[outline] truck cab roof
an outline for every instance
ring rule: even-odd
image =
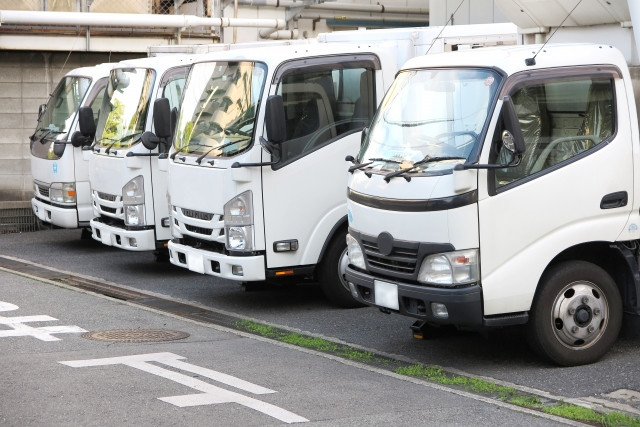
[[[619,50],[612,46],[600,44],[581,44],[577,43],[557,44],[551,44],[544,45],[527,45],[494,47],[460,51],[430,54],[410,59],[403,65],[402,70],[411,69],[442,67],[478,67],[499,68],[508,75],[523,71],[546,68],[573,66],[605,64],[614,65],[622,70],[627,68],[625,58]],[[526,60],[535,56],[535,65],[527,65]]]

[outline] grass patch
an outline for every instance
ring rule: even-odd
[[[356,361],[364,363],[369,363],[375,361],[374,354],[370,352],[361,351],[349,348],[345,351],[338,353],[337,355],[353,361]]]
[[[279,334],[278,330],[275,328],[270,326],[259,324],[248,320],[244,320],[236,323],[237,327],[251,333],[265,337],[270,338],[277,338]]]
[[[270,326],[262,325],[248,320],[244,320],[236,323],[236,327],[247,332],[268,338],[298,346],[336,355],[343,358],[364,363],[385,365],[389,365],[391,359],[377,357],[372,353],[358,350],[346,345],[342,345],[317,337],[311,337],[296,333],[285,331]]]
[[[398,368],[395,372],[399,374],[422,378],[442,385],[457,386],[479,394],[489,394],[509,403],[522,407],[538,410],[553,415],[577,421],[586,422],[604,426],[623,426],[640,427],[640,417],[634,417],[618,412],[613,412],[606,414],[602,414],[591,409],[563,402],[554,402],[546,404],[536,396],[520,392],[513,388],[502,386],[488,381],[451,374],[436,366],[412,365]]]
[[[295,333],[292,333],[276,338],[280,341],[295,345],[302,347],[324,352],[334,352],[338,350],[338,345],[324,339],[315,337],[308,337]]]
[[[421,364],[407,365],[392,359],[377,356],[373,353],[359,350],[318,337],[312,337],[245,320],[235,323],[238,329],[264,337],[291,344],[297,346],[335,355],[342,358],[372,365],[382,365],[398,374],[420,378],[438,384],[464,389],[480,395],[487,395],[514,405],[541,411],[545,413],[577,421],[608,427],[640,427],[640,417],[635,417],[619,412],[613,412],[605,414],[599,413],[591,409],[563,402],[543,402],[539,397],[521,392],[511,387],[502,386],[489,381],[452,374],[437,366],[426,366]]]

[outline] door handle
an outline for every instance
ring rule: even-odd
[[[602,199],[600,205],[600,209],[611,209],[626,206],[628,202],[628,195],[626,191],[619,191],[621,192],[616,192],[605,195]]]

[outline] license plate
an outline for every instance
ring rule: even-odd
[[[384,307],[395,310],[399,310],[398,289],[396,284],[375,280],[374,283],[374,297],[376,305]]]
[[[188,254],[187,259],[188,269],[192,271],[197,273],[204,274],[204,260],[203,255],[199,254]]]

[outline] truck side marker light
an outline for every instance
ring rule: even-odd
[[[294,271],[292,270],[280,270],[282,271],[277,271],[275,272],[275,276],[280,276],[293,275],[294,273]]]
[[[274,252],[290,252],[297,251],[299,247],[298,242],[298,241],[294,239],[295,240],[278,241],[273,243]]]
[[[437,318],[441,318],[445,319],[448,318],[448,311],[445,304],[432,302],[431,305],[432,315]]]

